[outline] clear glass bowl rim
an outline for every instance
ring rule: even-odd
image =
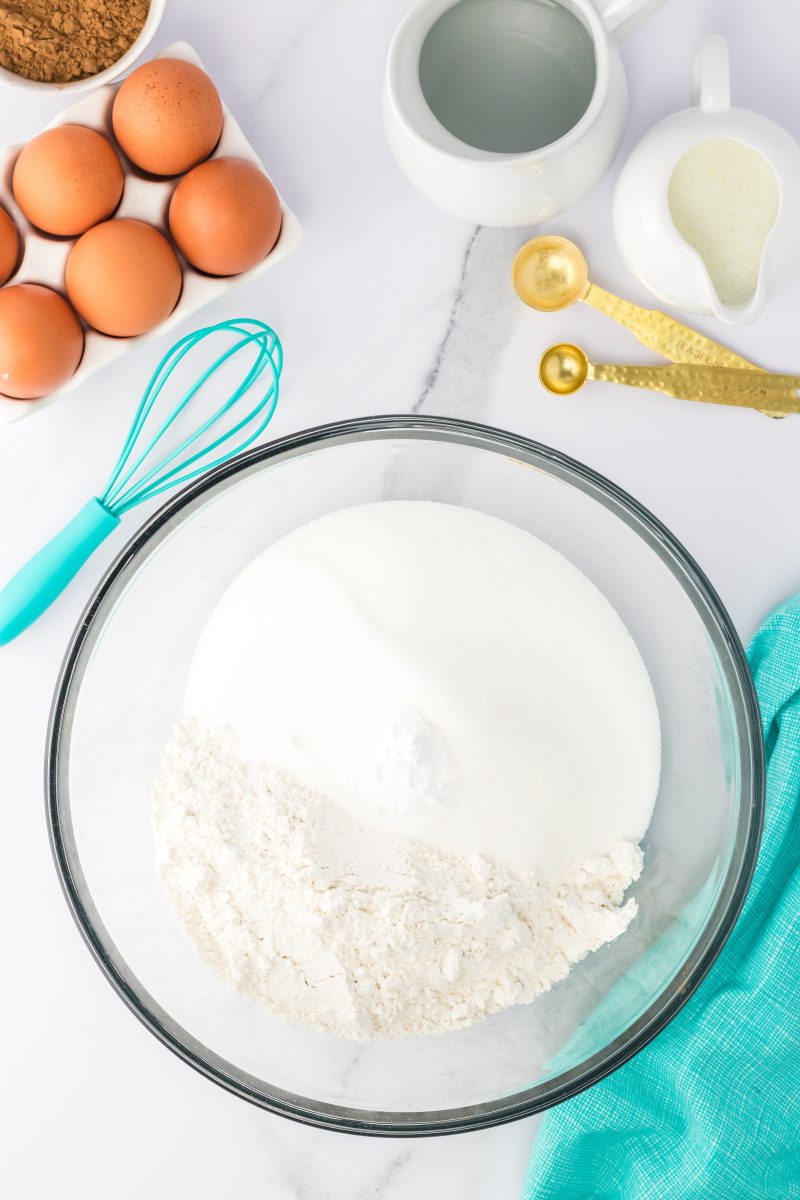
[[[56,684],[47,737],[45,768],[45,791],[50,842],[62,889],[80,932],[103,973],[132,1012],[170,1050],[209,1079],[255,1105],[303,1123],[342,1132],[389,1136],[428,1136],[486,1128],[539,1113],[587,1089],[637,1054],[671,1021],[704,979],[729,936],[743,905],[754,872],[764,819],[765,769],[760,710],[744,649],[723,604],[699,566],[663,524],[628,494],[590,468],[552,448],[504,430],[454,418],[400,415],[352,419],[307,429],[246,452],[182,490],[158,510],[127,543],[98,584],[74,632]],[[187,518],[211,492],[223,490],[243,476],[318,449],[351,443],[387,439],[441,441],[511,456],[580,488],[642,536],[691,596],[705,623],[728,680],[740,744],[741,795],[735,840],[718,901],[694,950],[670,984],[623,1034],[582,1064],[510,1097],[461,1108],[422,1112],[369,1111],[344,1107],[281,1091],[224,1061],[178,1026],[126,969],[103,925],[83,876],[71,826],[69,792],[69,734],[82,678],[111,607],[146,557],[166,537],[176,517]]]

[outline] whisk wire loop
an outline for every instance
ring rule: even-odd
[[[223,463],[252,444],[269,424],[277,404],[283,357],[280,341],[269,326],[250,318],[237,318],[199,330],[180,339],[162,359],[143,395],[121,453],[100,500],[112,513],[119,516],[141,502],[188,481]],[[257,346],[258,352],[246,375],[231,394],[197,429],[161,460],[141,473],[150,456],[190,402],[220,368],[248,346]],[[241,336],[207,367],[177,403],[143,448],[134,457],[134,449],[156,404],[173,373],[186,356],[206,337],[219,332],[230,332]],[[209,442],[202,444],[207,434],[255,384],[266,369],[272,378],[269,386],[248,412],[244,413],[234,425]],[[225,452],[212,457],[223,446]],[[248,435],[236,441],[246,429]]]
[[[265,352],[262,333],[258,332],[242,339],[217,359],[194,384],[173,410],[169,417],[121,478],[116,479],[114,488],[109,484],[106,497],[115,504],[114,495],[119,499],[123,488],[147,458],[157,442],[161,439],[211,375],[226,361],[251,341],[258,340],[263,343],[259,358],[235,393],[188,438],[138,482],[137,487],[141,487],[161,469],[166,466],[191,445],[200,439],[204,434],[248,389],[261,372]],[[135,421],[135,435],[129,440],[134,441],[140,432],[149,413],[157,401],[166,382],[177,365],[190,349],[196,344],[197,338],[192,336],[185,347],[179,343],[180,353],[167,356],[158,369],[146,392],[140,407],[141,418]],[[206,452],[216,447],[210,446],[205,448]],[[131,452],[128,447],[126,457]],[[245,420],[251,419],[249,413]],[[123,460],[118,466],[125,465]]]

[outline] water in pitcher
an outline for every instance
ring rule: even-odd
[[[590,104],[596,81],[596,61],[592,36],[583,23],[557,0],[461,0],[441,16],[428,33],[420,55],[419,79],[426,102],[440,123],[458,139],[480,150],[509,154],[532,152],[555,142],[576,125]]]

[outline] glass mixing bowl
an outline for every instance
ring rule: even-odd
[[[49,818],[55,857],[70,907],[97,961],[128,1007],[173,1051],[218,1084],[274,1112],[338,1130],[398,1135],[454,1132],[488,1126],[543,1110],[591,1085],[636,1053],[670,1020],[708,971],[741,909],[754,865],[763,813],[763,754],[757,702],[745,658],[728,616],[698,567],[662,525],[611,483],[553,450],[504,432],[454,420],[397,417],[346,422],[302,433],[250,452],[187,490],[159,511],[126,547],[95,592],[68,651],[54,702],[48,749]],[[610,599],[638,643],[657,694],[663,733],[663,770],[654,818],[645,840],[646,869],[632,891],[640,905],[637,919],[619,940],[590,955],[547,995],[461,1031],[438,1037],[355,1043],[285,1025],[238,994],[198,958],[174,916],[157,874],[150,820],[150,785],[182,705],[182,694],[193,649],[211,609],[236,574],[266,546],[300,524],[338,508],[391,498],[442,501],[484,511],[533,532],[578,565]]]

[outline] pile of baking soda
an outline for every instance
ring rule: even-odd
[[[660,730],[655,698],[641,655],[613,607],[584,575],[552,548],[510,524],[467,509],[425,502],[385,502],[341,511],[299,528],[254,560],[233,583],[214,610],[197,648],[187,688],[185,715],[166,752],[154,791],[154,823],[161,876],[178,917],[203,958],[245,995],[291,1022],[352,1039],[443,1033],[541,995],[590,952],[623,933],[637,911],[625,892],[642,870],[641,840],[652,816],[660,769]]]

